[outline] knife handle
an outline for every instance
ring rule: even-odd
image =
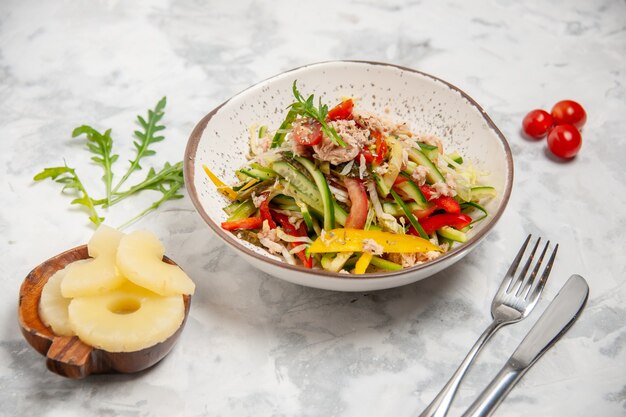
[[[470,407],[462,417],[486,417],[490,416],[524,374],[529,367],[523,368],[516,366],[510,358],[497,375]]]

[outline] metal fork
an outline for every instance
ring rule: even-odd
[[[442,390],[426,409],[421,413],[419,417],[445,417],[449,409],[460,383],[474,359],[485,344],[497,330],[506,325],[518,322],[527,316],[536,305],[551,271],[558,248],[558,243],[551,254],[548,262],[538,280],[536,278],[548,248],[550,241],[546,243],[537,262],[529,274],[530,268],[541,239],[538,239],[526,260],[519,274],[516,274],[532,235],[528,235],[505,276],[491,304],[491,313],[493,321],[485,330],[471,349],[457,370]]]

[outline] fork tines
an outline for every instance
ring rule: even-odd
[[[519,274],[515,277],[516,273],[533,235],[529,234],[510,267],[507,273],[507,279],[504,280],[502,289],[506,294],[513,295],[517,298],[528,299],[538,298],[548,278],[556,256],[559,245],[556,244],[544,269],[537,282],[536,277],[539,272],[541,265],[549,247],[550,241],[546,243],[535,265],[530,274],[528,273],[538,248],[541,241],[541,237],[538,238],[528,256]]]

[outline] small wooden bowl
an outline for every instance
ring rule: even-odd
[[[62,376],[70,378],[83,378],[91,374],[118,373],[134,373],[151,367],[167,355],[172,348],[182,331],[188,315],[191,299],[190,295],[184,295],[185,313],[184,319],[177,331],[165,341],[142,350],[130,352],[109,352],[95,348],[82,342],[76,337],[57,336],[40,320],[38,308],[43,287],[52,275],[74,261],[89,258],[86,244],[62,253],[44,262],[31,271],[25,279],[20,289],[18,313],[19,325],[24,336],[30,345],[47,358],[47,365],[48,369]],[[163,261],[176,266],[173,261],[164,256]]]

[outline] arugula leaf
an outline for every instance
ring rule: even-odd
[[[178,191],[184,186],[183,165],[182,160],[174,164],[166,163],[158,172],[154,168],[150,169],[145,179],[124,191],[118,191],[121,186],[134,171],[141,169],[140,161],[143,157],[154,155],[155,151],[149,148],[151,144],[162,141],[165,137],[155,135],[166,127],[159,124],[163,116],[167,98],[163,97],[157,104],[154,110],[149,110],[147,120],[140,116],[136,117],[143,130],[134,132],[137,139],[134,143],[136,150],[135,160],[130,161],[130,168],[112,190],[112,183],[113,175],[112,166],[118,159],[118,154],[112,154],[113,142],[110,128],[103,133],[86,124],[78,127],[72,132],[72,137],[86,135],[88,150],[95,155],[91,159],[103,167],[104,171],[103,179],[106,187],[106,197],[101,199],[94,199],[90,197],[76,173],[75,169],[67,166],[62,166],[47,168],[33,177],[35,181],[40,181],[48,178],[63,185],[62,191],[73,190],[79,195],[70,203],[85,206],[89,211],[90,219],[96,226],[103,222],[104,218],[99,216],[96,210],[97,205],[107,208],[143,190],[153,190],[161,193],[161,197],[150,206],[121,227],[129,225],[150,212],[158,208],[166,201],[182,198]]]
[[[79,193],[79,197],[76,198],[70,203],[85,206],[88,210],[90,215],[89,217],[92,222],[97,225],[101,224],[104,220],[104,218],[99,216],[95,208],[94,200],[90,197],[75,171],[76,170],[65,165],[63,166],[48,168],[44,168],[44,170],[34,176],[33,180],[40,181],[49,178],[54,181],[63,185],[62,192],[66,190],[74,190]]]
[[[111,136],[111,129],[106,130],[103,134],[99,132],[90,126],[86,125],[82,125],[74,129],[72,133],[72,137],[76,137],[85,134],[88,141],[87,148],[96,155],[90,159],[103,167],[104,171],[103,179],[106,187],[106,199],[110,204],[112,192],[111,190],[113,174],[112,170],[112,166],[118,158],[117,154],[111,155],[113,142]]]
[[[166,104],[166,97],[163,97],[157,104],[153,110],[148,110],[147,122],[142,116],[137,116],[137,121],[144,131],[136,130],[134,134],[138,140],[133,142],[136,149],[136,154],[135,159],[129,162],[131,164],[126,173],[116,185],[112,192],[116,193],[134,171],[142,169],[140,164],[140,160],[145,157],[154,155],[156,152],[148,147],[150,145],[164,140],[164,136],[154,136],[160,131],[164,130],[165,126],[158,124],[164,115],[164,111]]]
[[[292,88],[293,94],[297,101],[288,107],[298,115],[312,118],[316,120],[321,124],[321,128],[324,134],[332,140],[335,144],[344,147],[348,146],[346,144],[333,128],[326,123],[326,118],[328,114],[328,106],[322,103],[320,98],[318,102],[318,107],[314,107],[314,95],[310,95],[306,100],[304,98],[297,88],[297,80],[295,80]]]

